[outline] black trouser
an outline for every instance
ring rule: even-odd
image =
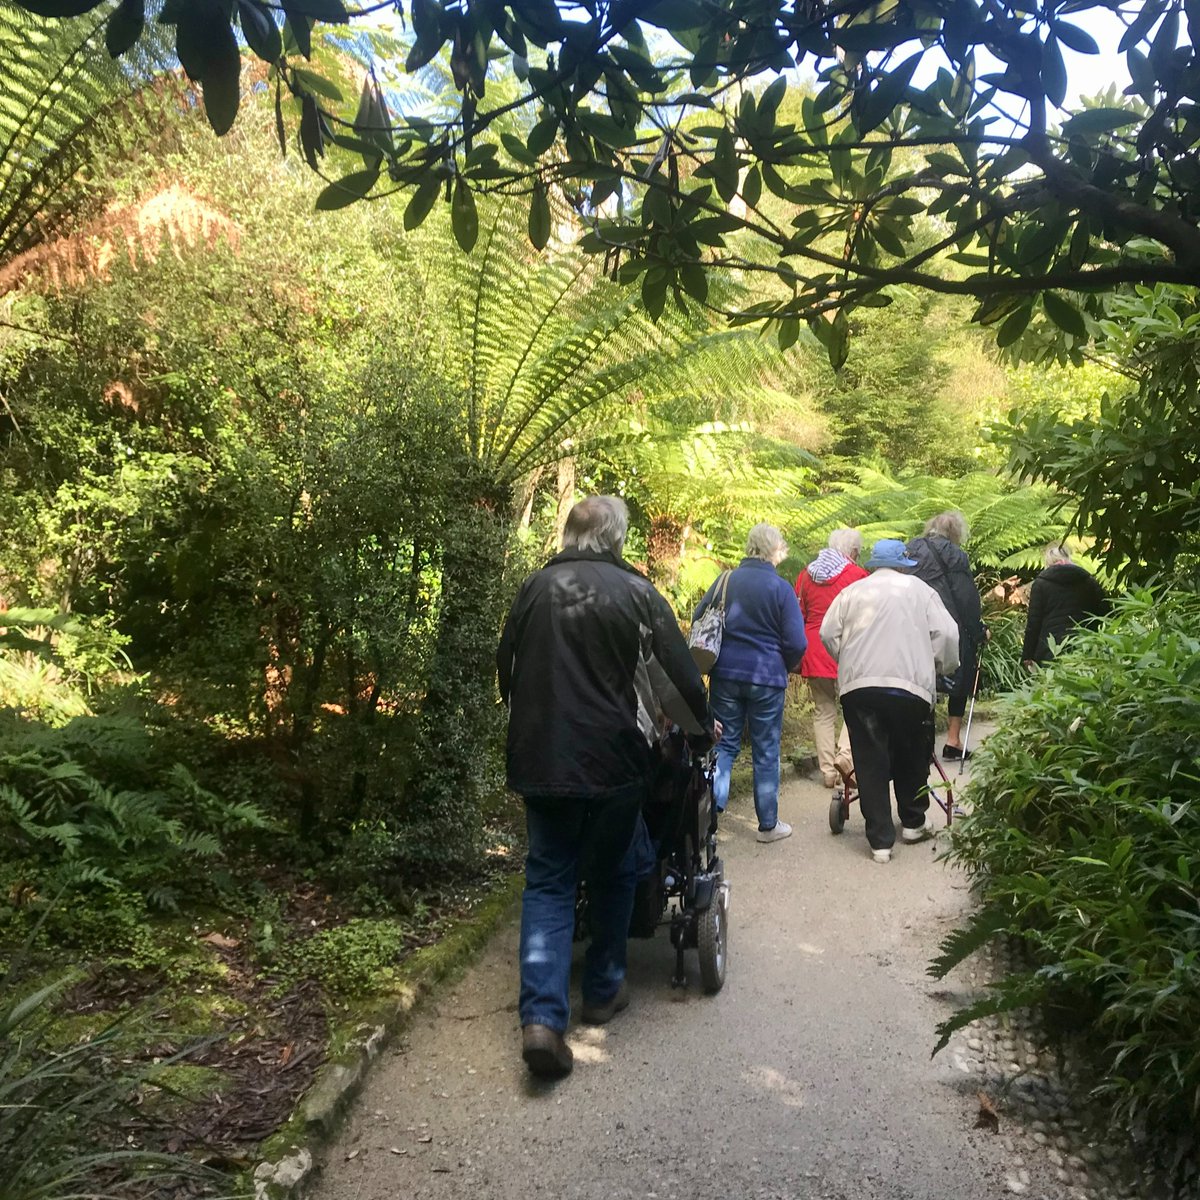
[[[947,711],[949,717],[961,718],[965,715],[970,697],[974,690],[976,674],[978,668],[980,647],[960,640],[961,663],[953,678],[953,682],[949,692]]]
[[[872,849],[892,848],[896,836],[888,784],[893,783],[902,826],[913,829],[923,827],[929,804],[928,779],[933,747],[932,710],[928,702],[916,696],[895,694],[880,689],[864,688],[842,695],[842,705],[852,747],[861,808],[866,825],[867,840]]]

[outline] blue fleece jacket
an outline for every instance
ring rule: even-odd
[[[803,621],[792,586],[779,576],[771,564],[761,559],[745,558],[730,576],[726,601],[726,620],[720,655],[710,676],[762,685],[784,687],[787,683],[788,672],[799,664],[807,645]],[[719,576],[694,611],[693,620],[698,619],[712,600],[719,582]]]

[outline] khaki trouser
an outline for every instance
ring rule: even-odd
[[[836,679],[811,677],[807,681],[815,709],[813,721],[818,763],[824,779],[828,783],[836,780],[838,766],[842,765],[847,772],[852,770],[851,750],[848,729],[843,723],[839,737],[837,728],[839,718]]]

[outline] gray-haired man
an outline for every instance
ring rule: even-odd
[[[510,710],[507,750],[508,784],[525,799],[529,842],[521,927],[519,1004],[525,1062],[536,1075],[556,1076],[571,1071],[572,1053],[563,1036],[569,1020],[569,986],[576,886],[581,869],[588,881],[592,932],[583,978],[583,1021],[602,1024],[626,1006],[626,942],[636,883],[631,846],[650,776],[659,709],[689,733],[713,732],[702,680],[669,606],[648,581],[621,558],[628,522],[624,501],[598,495],[579,502],[568,515],[561,553],[525,580],[510,610],[498,651],[499,689]]]

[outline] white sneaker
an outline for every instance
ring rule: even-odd
[[[925,822],[921,827],[914,829],[904,827],[901,831],[901,839],[906,843],[917,843],[933,836],[935,831],[931,822],[926,818]]]
[[[892,851],[889,847],[882,849],[872,849],[871,854],[873,861],[877,863],[885,864],[891,862]]]
[[[775,826],[769,830],[759,830],[757,834],[757,842],[766,843],[784,839],[792,835],[792,827],[782,820],[778,820]]]

